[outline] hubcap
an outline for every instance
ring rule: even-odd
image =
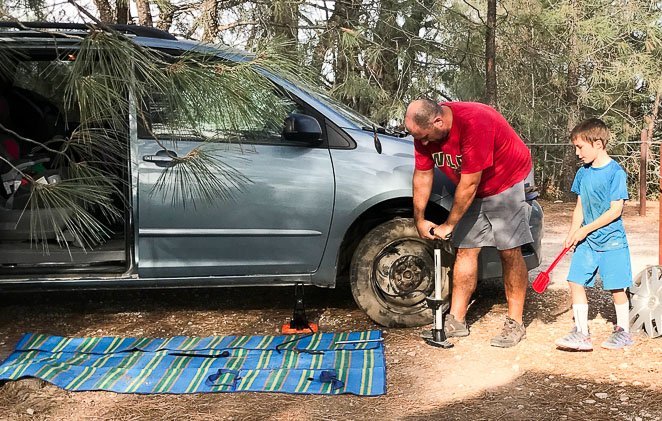
[[[387,245],[376,257],[373,267],[372,278],[375,290],[384,303],[398,306],[402,312],[402,307],[411,307],[411,311],[421,311],[416,306],[424,301],[426,296],[430,295],[434,287],[434,264],[431,251],[422,240],[414,239],[403,239]]]
[[[632,330],[645,330],[650,337],[655,337],[662,336],[662,266],[650,266],[637,275],[630,290],[632,294],[631,298],[632,308],[630,312],[630,322]]]
[[[395,292],[399,294],[406,294],[416,290],[429,274],[425,273],[428,269],[423,258],[416,256],[403,256],[394,262],[390,269],[389,280]]]

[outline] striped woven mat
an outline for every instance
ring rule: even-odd
[[[309,394],[351,394],[369,396],[385,394],[385,359],[381,331],[365,331],[342,333],[318,333],[313,335],[259,336],[230,336],[150,338],[92,337],[70,338],[40,334],[26,334],[21,338],[14,351],[0,366],[0,380],[15,380],[26,377],[40,378],[66,390],[77,391],[101,390],[137,394],[168,393],[172,394],[246,391]],[[337,343],[344,341],[360,341],[348,343]]]

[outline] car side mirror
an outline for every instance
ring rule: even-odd
[[[282,133],[283,138],[289,141],[302,142],[312,144],[318,144],[321,140],[322,134],[322,130],[318,121],[313,117],[308,115],[296,113],[292,113],[285,119],[284,126]]]

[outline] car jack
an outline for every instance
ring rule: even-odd
[[[302,283],[297,283],[295,286],[295,303],[292,318],[290,322],[282,325],[281,333],[286,334],[297,334],[314,333],[318,332],[318,324],[309,322],[306,315],[305,309],[304,292],[304,288]]]
[[[442,298],[442,270],[441,255],[443,246],[450,247],[449,242],[442,243],[443,240],[436,240],[434,243],[434,282],[435,288],[433,297],[426,297],[427,306],[432,310],[434,317],[430,337],[424,337],[425,342],[429,345],[446,349],[453,347],[452,343],[448,342],[444,330],[444,322],[443,317],[445,312],[449,309],[449,305]]]

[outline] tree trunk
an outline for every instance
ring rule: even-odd
[[[577,0],[570,0],[571,12],[568,24],[568,63],[566,88],[565,97],[567,115],[566,126],[566,134],[560,137],[564,140],[578,122],[579,112],[579,98],[578,94],[579,86],[579,62],[576,29],[577,31]],[[573,148],[567,148],[564,154],[563,161],[562,174],[560,180],[560,187],[565,199],[571,198],[571,188],[574,178],[577,160]]]
[[[653,141],[653,134],[657,119],[662,92],[658,86],[653,107],[653,110],[650,116],[645,116],[646,127],[642,130],[641,141],[641,150],[639,172],[640,183],[639,188],[639,196],[640,208],[639,212],[640,216],[646,216],[646,197],[648,188],[647,187],[647,165],[649,152],[649,148]]]
[[[203,32],[202,37],[202,41],[207,42],[211,42],[216,39],[218,32],[218,6],[216,0],[204,0],[202,4],[202,10],[201,23]]]
[[[156,26],[157,28],[168,32],[173,23],[174,13],[176,9],[169,0],[163,0],[156,2],[156,4],[159,11],[159,20]]]
[[[117,15],[116,23],[121,24],[127,24],[129,20],[128,0],[116,0],[116,17]]]
[[[108,23],[114,23],[114,18],[112,9],[108,0],[94,0],[94,3],[99,13],[99,18],[101,22]]]
[[[420,66],[416,61],[420,52],[425,50],[424,42],[418,38],[428,16],[434,6],[435,0],[418,0],[412,3],[412,8],[409,18],[406,17],[402,28],[405,33],[410,39],[409,43],[403,56],[400,86],[397,99],[402,100],[404,95],[408,90],[412,82],[414,69]]]
[[[327,11],[327,17],[326,30],[322,31],[319,41],[314,51],[311,66],[321,74],[324,61],[329,50],[333,50],[333,54],[336,58],[333,63],[334,85],[345,80],[346,61],[341,53],[338,40],[343,30],[352,30],[358,25],[360,0],[335,1],[333,12],[329,16]]]
[[[138,21],[139,25],[148,26],[153,26],[153,21],[150,8],[149,0],[136,0],[136,4],[138,17]]]
[[[336,1],[332,14],[329,17],[326,25],[327,29],[323,31],[313,57],[312,66],[316,69],[321,72],[327,52],[331,49],[333,53],[334,59],[332,64],[333,80],[333,85],[338,85],[343,83],[347,80],[347,76],[349,72],[354,70],[356,66],[356,55],[354,51],[342,51],[340,44],[340,38],[344,31],[351,31],[355,29],[359,23],[359,16],[361,1],[359,0]]]
[[[269,29],[270,35],[288,41],[290,45],[285,53],[296,54],[296,49],[298,42],[298,24],[299,14],[298,3],[291,0],[274,0],[269,6]]]
[[[488,0],[486,28],[485,65],[485,75],[486,79],[485,92],[485,103],[496,108],[497,104],[497,86],[496,63],[496,20],[497,0]]]
[[[397,52],[403,48],[407,41],[402,35],[402,32],[398,30],[397,16],[398,4],[398,0],[382,0],[380,6],[380,11],[374,31],[376,39],[381,49],[374,63],[366,63],[373,68],[373,73],[379,84],[391,98],[398,90],[399,72],[399,65]]]

